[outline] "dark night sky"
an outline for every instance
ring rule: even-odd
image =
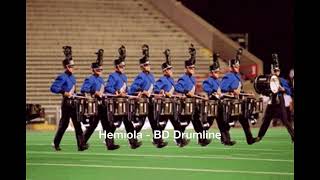
[[[221,31],[225,33],[249,33],[249,51],[251,52],[259,58],[264,61],[264,72],[269,74],[270,70],[271,54],[275,52],[279,55],[280,66],[282,69],[282,75],[287,76],[289,71],[293,66],[293,50],[294,46],[293,31],[294,26],[293,19],[294,8],[293,7],[293,0],[233,0],[180,0],[183,4],[196,13],[208,22],[213,25]]]

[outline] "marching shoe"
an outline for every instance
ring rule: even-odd
[[[132,150],[133,149],[139,148],[142,144],[142,142],[135,139],[129,139],[129,143]]]
[[[227,146],[232,146],[237,143],[235,142],[237,141],[231,141],[227,142],[222,143]]]
[[[79,148],[78,146],[78,151],[83,151],[88,149],[88,147],[84,146],[80,146]]]
[[[106,146],[108,150],[115,150],[119,148],[120,148],[120,146],[116,144],[114,144],[114,139],[106,139]]]
[[[120,145],[113,144],[106,147],[108,148],[106,149],[111,150],[115,150],[120,148]]]
[[[261,137],[257,136],[259,137],[254,138],[254,141],[257,142],[261,141]]]
[[[260,140],[260,138],[258,137],[254,138],[250,139],[252,140],[247,141],[247,144],[250,145],[254,144],[255,142],[259,142]]]
[[[53,147],[55,151],[61,151],[61,150],[60,146],[58,146],[53,143],[52,142],[52,147]]]
[[[89,144],[87,143],[86,142],[84,146],[87,150],[89,148]]]
[[[154,145],[158,148],[162,148],[166,146],[167,146],[168,142],[163,141],[162,139],[156,140],[154,138],[153,142],[153,146]]]
[[[198,139],[198,144],[202,146],[206,146],[207,145],[205,141],[204,140],[206,139]]]
[[[158,143],[156,147],[158,148],[162,148],[168,145],[168,142],[163,142],[165,141]]]
[[[180,147],[183,147],[189,144],[190,140],[191,139],[184,139],[186,138],[182,139],[182,146]]]
[[[211,143],[211,139],[201,139],[203,140],[199,141],[199,144],[202,146],[206,146]],[[199,138],[199,140],[200,140],[200,139]]]

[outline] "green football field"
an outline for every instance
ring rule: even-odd
[[[285,128],[270,128],[262,141],[253,145],[246,145],[243,129],[231,129],[231,135],[233,139],[237,141],[237,144],[231,147],[224,146],[216,139],[206,147],[200,147],[194,138],[187,147],[181,148],[177,147],[173,141],[172,135],[166,140],[170,143],[167,147],[160,149],[154,147],[151,142],[150,130],[143,130],[143,145],[139,148],[134,150],[129,148],[127,140],[123,139],[115,140],[122,148],[112,151],[107,151],[97,131],[94,133],[89,142],[90,148],[86,151],[81,152],[77,151],[76,143],[74,132],[67,132],[63,138],[61,144],[62,151],[56,152],[51,148],[51,143],[55,132],[35,132],[27,131],[26,138],[26,180],[33,180],[99,180],[112,179],[116,180],[139,179],[164,180],[175,179],[183,180],[192,179],[243,180],[278,180],[294,179],[294,146],[291,142],[290,137]],[[258,129],[253,129],[253,135],[257,134]],[[211,132],[216,132],[216,129],[212,129]],[[193,132],[193,130],[188,130],[188,132]]]

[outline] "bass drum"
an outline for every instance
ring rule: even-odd
[[[259,75],[255,80],[254,84],[254,88],[256,92],[263,95],[268,96],[273,93],[274,94],[278,93],[280,85],[280,81],[278,77],[274,75]]]

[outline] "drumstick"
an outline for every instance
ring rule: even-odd
[[[247,96],[254,96],[254,94],[250,93],[240,93],[240,95]]]
[[[106,93],[108,94],[104,94],[104,96],[116,97],[120,97],[122,96],[118,96],[114,94],[112,94]],[[140,98],[137,96],[129,95],[125,95],[125,97],[132,98]]]
[[[141,98],[139,96],[127,95],[126,96],[126,97],[131,98]]]
[[[74,95],[71,97],[76,98],[88,99],[86,98],[88,97]]]
[[[223,97],[224,96],[232,98],[236,97],[233,95],[231,95],[223,93],[222,96]]]
[[[103,96],[118,97],[117,96],[117,95],[106,93],[108,94],[103,94]]]
[[[193,95],[193,97],[205,100],[209,100],[207,98],[196,95]]]
[[[160,94],[151,94],[151,96],[158,97],[158,98],[161,97],[165,97]]]
[[[186,96],[176,95],[171,95],[171,97],[184,98],[186,98]]]

